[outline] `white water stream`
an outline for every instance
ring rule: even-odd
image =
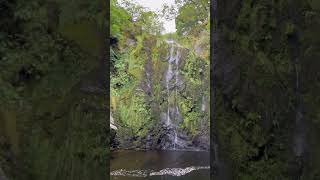
[[[166,72],[166,87],[168,99],[166,125],[174,130],[174,139],[172,140],[173,144],[173,149],[175,150],[179,142],[178,141],[177,125],[171,121],[173,120],[177,120],[179,115],[179,109],[176,103],[178,95],[178,88],[180,80],[179,79],[179,67],[180,53],[179,49],[175,44],[174,42],[167,42],[172,45],[171,46],[170,52],[170,56],[168,60],[168,68]],[[171,89],[173,89],[174,93],[174,104],[170,104]],[[170,109],[171,110],[174,109],[174,113],[170,113]],[[174,81],[171,79],[175,78]],[[173,117],[169,116],[173,115]],[[175,52],[176,49],[176,54]]]

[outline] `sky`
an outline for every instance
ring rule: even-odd
[[[156,11],[161,10],[163,4],[173,5],[175,4],[174,0],[133,0],[138,3],[144,7],[145,7],[151,10],[152,11]],[[162,19],[160,20],[164,23],[164,27],[165,31],[163,33],[175,32],[176,30],[175,24],[175,20],[174,19],[169,21],[164,19]]]

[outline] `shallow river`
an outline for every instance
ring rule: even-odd
[[[209,163],[210,157],[209,152],[193,151],[115,151],[117,152],[112,152],[111,161],[110,160],[111,165],[110,170],[111,180],[178,180],[210,180],[210,168]]]

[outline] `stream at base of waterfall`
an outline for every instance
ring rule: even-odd
[[[209,152],[199,151],[116,151],[111,153],[111,163],[110,174],[111,180],[138,180],[142,179],[155,180],[195,180],[193,179],[210,180]]]

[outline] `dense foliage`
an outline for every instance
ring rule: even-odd
[[[98,65],[101,60],[102,53],[99,46],[101,38],[100,31],[104,29],[105,7],[104,1],[45,1],[37,0],[25,1],[21,0],[11,1],[0,1],[0,104],[0,167],[9,179],[39,180],[48,179],[102,179],[106,178],[105,169],[107,162],[107,146],[105,112],[105,94],[89,91],[90,86],[95,87],[92,79],[103,78],[103,74],[91,73],[99,71]],[[101,86],[105,83],[101,81]]]
[[[111,47],[111,52],[110,56],[112,64],[111,81],[111,107],[113,115],[118,126],[116,141],[121,148],[131,148],[133,147],[142,148],[144,139],[151,134],[158,134],[160,136],[162,132],[156,131],[162,129],[161,124],[161,113],[167,112],[165,102],[169,104],[175,103],[179,107],[183,120],[179,128],[191,136],[195,136],[205,132],[208,136],[209,124],[209,114],[201,112],[201,105],[203,96],[209,97],[209,84],[207,84],[209,76],[209,41],[208,8],[204,8],[205,1],[200,4],[188,2],[179,2],[180,9],[189,6],[199,7],[202,14],[201,18],[196,14],[192,16],[197,22],[203,20],[203,24],[188,24],[190,31],[188,37],[178,33],[160,34],[163,29],[160,20],[161,15],[147,10],[136,4],[126,1],[121,5],[114,1],[111,8],[111,17],[120,14],[126,14],[130,17],[124,26],[119,25],[114,21],[115,25],[121,27],[119,32],[111,32],[111,38],[117,39]],[[184,63],[183,67],[180,71],[184,78],[188,86],[178,92],[177,96],[167,96],[166,90],[164,85],[165,74],[167,70],[167,59],[170,52],[170,45],[165,41],[168,39],[173,39],[181,44],[186,49],[181,51],[181,59]],[[163,10],[165,16],[180,16],[185,18],[188,9],[183,9],[178,12]],[[177,27],[178,31],[182,30],[184,25]],[[122,38],[117,35],[122,33]],[[210,107],[207,107],[207,113]],[[149,83],[150,89],[147,88]],[[200,27],[207,27],[202,29]]]
[[[0,179],[4,174],[9,179],[38,180],[49,179],[107,179],[108,153],[109,138],[106,132],[109,127],[106,123],[104,57],[106,48],[103,44],[105,29],[105,1],[97,0],[70,1],[66,0],[14,0],[0,0]],[[216,92],[214,115],[215,134],[218,139],[212,139],[218,150],[212,153],[218,155],[217,172],[232,179],[250,180],[289,179],[317,180],[320,176],[320,146],[318,142],[320,122],[319,26],[319,3],[315,0],[225,0],[218,2],[218,36],[213,79]],[[118,128],[112,145],[119,148],[142,148],[149,134],[159,138],[156,134],[161,134],[161,113],[166,111],[166,102],[177,105],[183,118],[178,128],[192,138],[208,135],[209,113],[209,0],[176,0],[176,7],[165,6],[162,15],[169,19],[176,18],[177,33],[161,34],[163,27],[159,20],[160,15],[127,0],[121,6],[117,0],[110,0],[110,61],[111,65],[110,104],[112,115]],[[173,39],[181,45],[181,54],[183,61],[181,72],[186,84],[174,97],[167,95],[163,79],[167,66],[166,60],[170,49],[166,39]],[[202,111],[202,104],[206,105],[206,110]]]
[[[319,135],[319,119],[317,115],[319,111],[319,86],[319,37],[317,33],[319,29],[319,6],[313,1],[263,1],[244,0],[240,1],[219,1],[218,12],[218,22],[219,36],[215,71],[216,87],[217,92],[216,111],[217,134],[221,153],[228,163],[235,179],[319,179],[319,147],[315,140]]]

